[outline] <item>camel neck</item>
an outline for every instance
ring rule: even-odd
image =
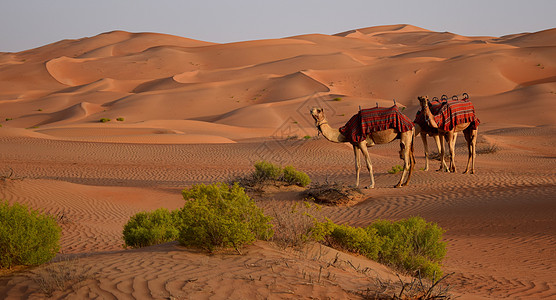
[[[330,126],[326,120],[323,120],[316,125],[319,130],[327,140],[334,142],[342,143],[347,142],[347,140],[344,135],[342,135],[338,129],[335,129]]]
[[[435,120],[434,116],[430,110],[430,109],[429,105],[425,105],[422,110],[425,115],[429,125],[434,128],[438,128],[438,125]]]

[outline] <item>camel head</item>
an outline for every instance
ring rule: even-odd
[[[314,120],[317,127],[327,122],[324,114],[324,109],[322,108],[318,108],[314,107],[310,109],[310,112]]]
[[[430,109],[430,105],[429,101],[428,96],[419,96],[418,99],[420,103],[421,110],[425,115],[425,120],[429,125],[430,126],[434,128],[438,128],[438,125],[434,119],[434,117]]]
[[[429,102],[428,96],[418,96],[419,104],[420,102],[420,106],[424,111],[424,108],[428,106]]]

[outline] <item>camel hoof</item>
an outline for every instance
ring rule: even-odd
[[[395,188],[401,188],[402,186],[403,185],[398,184],[393,187]]]
[[[370,186],[365,186],[365,189],[374,189],[374,186],[368,185]]]

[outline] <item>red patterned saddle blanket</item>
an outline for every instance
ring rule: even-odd
[[[402,113],[400,111],[396,105],[389,108],[379,107],[367,109],[363,109],[353,116],[350,119],[344,126],[340,128],[340,132],[352,143],[358,143],[366,139],[369,134],[373,132],[389,129],[396,129],[399,133],[411,130],[414,126],[410,119]]]
[[[465,123],[470,123],[471,129],[477,129],[480,122],[476,116],[473,104],[469,101],[465,100],[448,100],[450,101],[435,103],[434,106],[431,102],[431,111],[439,128],[446,131],[452,130],[457,125]]]

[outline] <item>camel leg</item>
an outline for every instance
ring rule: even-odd
[[[467,166],[464,172],[462,173],[467,174],[470,170],[471,174],[475,174],[475,169],[476,147],[476,143],[478,130],[465,129],[464,134],[468,147],[468,159]]]
[[[449,140],[450,140],[448,144],[449,145],[450,159],[450,166],[449,168],[450,172],[456,172],[455,157],[455,146],[457,138],[457,132],[448,132],[447,137],[448,135]]]
[[[421,132],[421,137],[424,148],[425,160],[425,164],[424,171],[428,171],[429,167],[429,154],[428,149],[427,138],[425,133]]]
[[[355,161],[356,179],[355,188],[359,187],[360,173],[360,155],[359,150],[357,146],[353,145],[354,155]]]
[[[365,188],[370,188],[370,189],[374,188],[375,184],[370,156],[368,152],[367,146],[365,142],[363,142],[359,144],[359,146],[363,155],[365,159],[368,171],[369,171],[370,177],[371,182],[369,186]]]
[[[441,139],[439,135],[440,134],[433,134],[432,136],[434,140],[437,147],[437,150],[439,154],[441,151]]]
[[[399,187],[408,185],[414,166],[414,149],[413,145],[414,139],[414,132],[409,132],[409,134],[405,134],[401,136],[400,147],[400,156],[404,161],[404,166],[403,170],[402,175],[399,182],[395,187]],[[404,182],[404,179],[407,175],[407,178]]]
[[[436,171],[444,171],[448,172],[449,171],[447,165],[445,161],[445,154],[446,150],[445,148],[445,144],[442,140],[442,138],[440,138],[441,140],[441,144],[440,161],[441,161],[440,168]],[[448,136],[444,134],[443,136],[447,143],[448,143]]]

